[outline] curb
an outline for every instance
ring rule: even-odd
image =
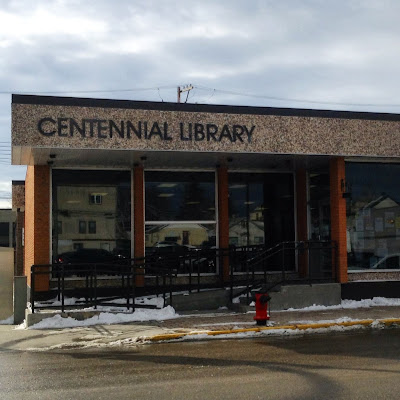
[[[239,333],[286,330],[302,330],[328,328],[336,326],[345,327],[360,326],[368,327],[375,323],[383,324],[386,328],[395,325],[400,325],[400,318],[391,318],[389,319],[380,319],[374,320],[370,319],[353,321],[306,324],[297,324],[277,326],[246,328],[226,330],[204,331],[181,333],[176,333],[156,335],[147,339],[152,342],[157,342],[181,339],[185,337],[192,336],[206,335],[210,336],[227,335]]]

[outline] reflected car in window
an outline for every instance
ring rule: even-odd
[[[176,268],[178,273],[181,273],[185,274],[190,272],[195,273],[199,272],[204,273],[211,273],[215,272],[215,250],[205,249],[190,245],[181,245],[175,242],[161,241],[156,243],[153,247],[147,250],[149,256],[154,258],[165,266],[175,269]]]
[[[371,265],[371,269],[377,270],[388,269],[400,269],[400,253],[396,253],[387,256],[383,258],[376,263],[372,266]]]
[[[94,264],[98,264],[96,269],[99,274],[100,273],[111,275],[119,271],[121,265],[126,264],[127,260],[125,257],[119,254],[115,254],[103,249],[87,249],[83,248],[73,252],[66,252],[59,255],[54,259],[55,264],[64,265],[65,276],[80,275],[82,274],[78,270],[85,270]]]

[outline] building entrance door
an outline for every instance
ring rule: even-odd
[[[261,245],[269,248],[283,241],[295,241],[294,210],[293,174],[289,173],[230,173],[229,178],[229,235],[230,245],[238,247],[245,246],[256,246]]]

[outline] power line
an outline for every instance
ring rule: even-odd
[[[138,88],[120,89],[110,89],[88,90],[71,90],[65,91],[67,90],[59,91],[0,91],[0,94],[5,94],[9,95],[14,94],[65,94],[72,93],[70,94],[77,93],[101,93],[124,92],[147,91],[162,89],[169,89],[177,87],[175,86],[159,86],[157,87]]]
[[[276,97],[272,96],[261,95],[239,92],[220,89],[213,88],[202,86],[196,86],[197,89],[204,90],[212,90],[215,92],[232,95],[249,97],[258,98],[277,101],[285,101],[305,103],[315,104],[336,105],[362,106],[377,107],[400,107],[400,104],[385,104],[363,103],[356,103],[336,102],[312,100],[293,98]]]
[[[257,98],[273,101],[281,101],[312,104],[331,105],[355,106],[364,107],[400,107],[400,104],[386,103],[388,104],[364,103],[338,102],[319,100],[313,100],[297,98],[281,97],[241,92],[223,89],[218,89],[200,85],[191,85],[191,89],[194,89],[212,91],[211,96],[206,101],[210,100],[216,93],[238,96]],[[117,89],[78,90],[46,91],[0,91],[0,95],[23,94],[41,95],[48,94],[68,94],[91,93],[108,93],[129,92],[150,91],[154,90],[159,92],[160,89],[175,89],[177,86],[166,85],[164,86],[147,87],[139,88]],[[8,143],[6,142],[0,142],[0,143]]]

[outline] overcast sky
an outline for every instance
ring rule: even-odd
[[[0,164],[3,172],[0,176],[0,207],[8,205],[2,199],[10,198],[10,180],[25,179],[25,167],[11,166],[9,158],[11,93],[41,93],[62,92],[55,95],[161,101],[176,101],[176,86],[193,84],[195,89],[190,92],[188,102],[286,107],[353,110],[400,113],[400,67],[400,0],[283,0],[279,1],[235,0],[157,0],[0,0]],[[118,91],[118,89],[156,88],[150,90]]]

